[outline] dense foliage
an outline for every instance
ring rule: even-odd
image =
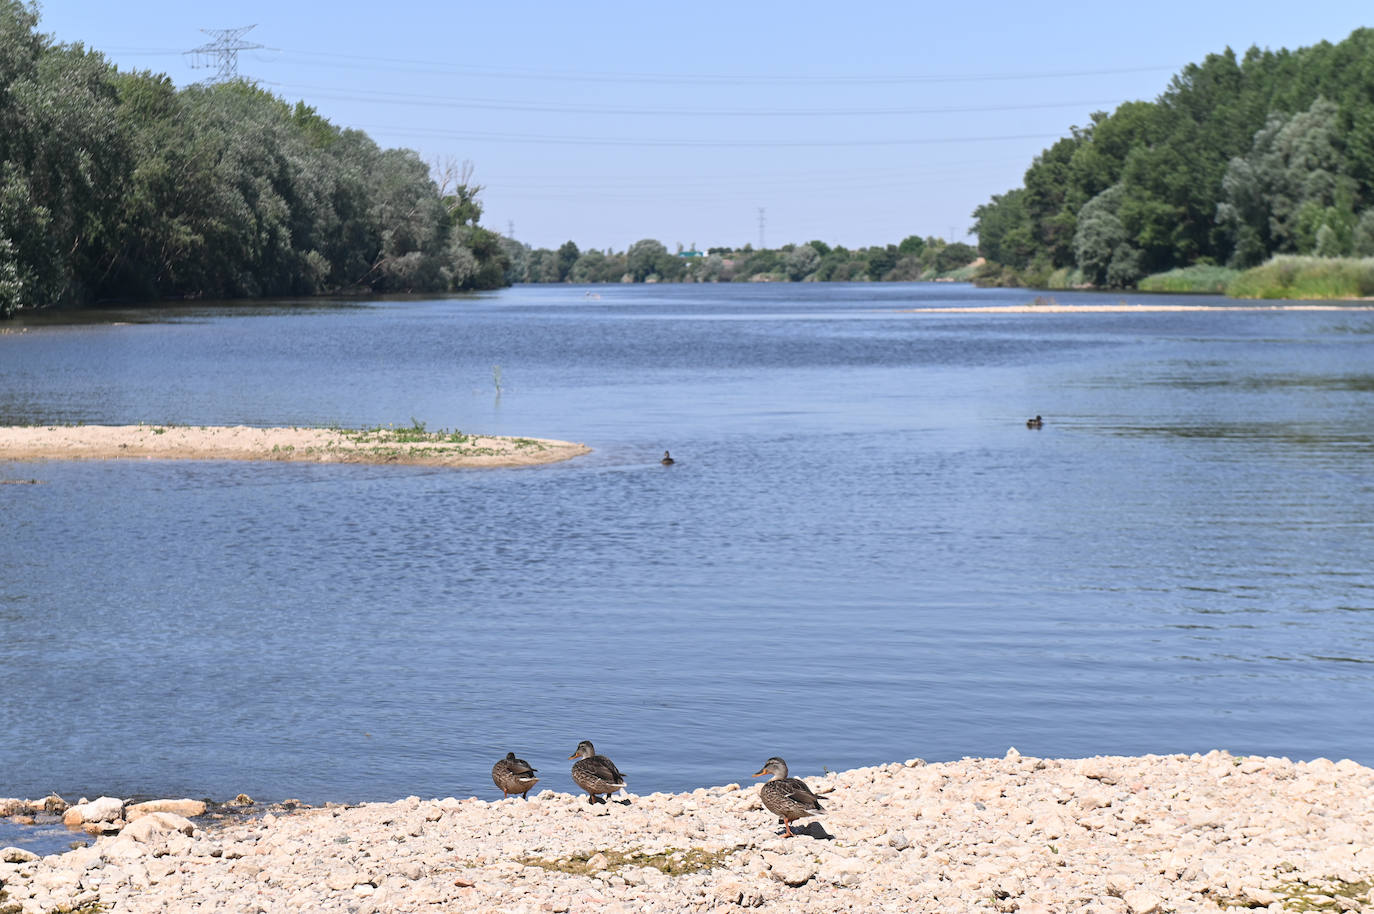
[[[912,235],[896,245],[876,246],[851,250],[819,241],[785,245],[779,249],[713,248],[704,253],[693,250],[670,253],[662,243],[653,239],[640,239],[623,252],[592,250],[582,251],[571,240],[556,250],[531,248],[508,239],[504,240],[509,266],[508,281],[538,283],[820,281],[905,281],[936,278],[964,268],[977,258],[977,251],[968,244]]]
[[[1100,112],[1035,158],[1020,186],[975,209],[980,251],[989,261],[983,280],[1043,285],[1058,271],[1094,285],[1128,286],[1147,275],[1195,265],[1253,266],[1276,254],[1307,254],[1329,257],[1374,255],[1374,29],[1359,29],[1339,44],[1324,43],[1295,51],[1250,49],[1241,60],[1229,49],[1183,69],[1155,102],[1127,102],[1110,114]]]
[[[505,283],[506,263],[499,237],[477,225],[481,210],[467,169],[447,168],[437,184],[429,167],[408,149],[381,149],[361,131],[339,129],[299,102],[295,107],[245,82],[176,89],[165,75],[119,71],[96,52],[56,42],[38,32],[36,7],[13,0],[0,0],[0,317],[24,307],[135,298],[301,295],[338,291],[396,292],[491,288]]]

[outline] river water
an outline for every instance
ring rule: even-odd
[[[950,285],[527,287],[467,298],[132,309],[33,322],[0,337],[0,423],[409,424],[586,441],[595,453],[557,466],[497,471],[206,462],[0,463],[0,478],[37,478],[39,485],[0,485],[0,796],[155,795],[351,801],[492,793],[489,767],[510,749],[542,769],[544,787],[572,790],[566,758],[582,738],[615,759],[637,793],[742,781],[775,753],[803,775],[918,756],[1139,754],[1204,751],[1374,759],[1374,311],[921,315],[920,308],[1027,303],[1031,293]],[[1061,304],[1115,302],[1120,297],[1057,292]],[[1131,294],[1130,302],[1229,303]]]

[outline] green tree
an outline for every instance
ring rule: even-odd
[[[898,245],[898,253],[903,256],[910,255],[914,255],[919,256],[925,248],[925,241],[921,236],[915,235],[910,235],[903,239]],[[822,251],[823,254],[827,252]]]
[[[573,241],[569,240],[558,249],[557,256],[557,274],[559,283],[568,281],[573,267],[581,255],[578,247]]]
[[[660,259],[667,256],[667,251],[662,243],[653,239],[643,239],[631,245],[627,251],[627,272],[638,282],[642,282],[650,276],[656,274]]]
[[[1139,270],[1140,254],[1130,243],[1128,233],[1118,214],[1118,210],[1125,195],[1125,185],[1117,184],[1097,195],[1085,205],[1079,215],[1074,242],[1075,256],[1078,267],[1087,279],[1097,285],[1128,285],[1138,277],[1129,274]]]
[[[805,244],[794,247],[784,258],[785,271],[789,280],[794,281],[800,281],[814,272],[820,263],[822,256],[811,244]]]
[[[994,195],[989,203],[981,205],[973,211],[974,231],[979,240],[978,250],[990,261],[1020,269],[1026,268],[1040,248],[1035,241],[1026,202],[1027,191],[1021,187],[1000,195]],[[915,252],[918,256],[925,247],[924,243]]]

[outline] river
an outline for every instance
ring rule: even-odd
[[[1032,293],[943,284],[522,287],[477,297],[137,308],[35,319],[0,336],[0,423],[400,424],[585,441],[595,452],[563,464],[516,470],[186,462],[0,463],[0,478],[37,478],[39,485],[0,485],[0,796],[155,795],[351,801],[493,793],[489,766],[509,749],[541,768],[542,787],[572,790],[566,758],[583,738],[614,759],[638,793],[740,781],[778,754],[800,775],[921,756],[1142,754],[1204,751],[1374,759],[1374,310],[1025,314],[919,313],[924,308],[1025,304]],[[1224,300],[1131,295],[1129,302],[1235,305]],[[1114,303],[1122,296],[1056,292],[1060,304]]]

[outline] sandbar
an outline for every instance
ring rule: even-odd
[[[530,466],[561,461],[591,452],[585,444],[538,438],[482,436],[448,431],[430,432],[420,426],[355,429],[302,427],[194,426],[141,424],[132,426],[0,426],[0,460],[110,460],[114,459],[286,461],[324,463],[394,464],[485,468]]]

